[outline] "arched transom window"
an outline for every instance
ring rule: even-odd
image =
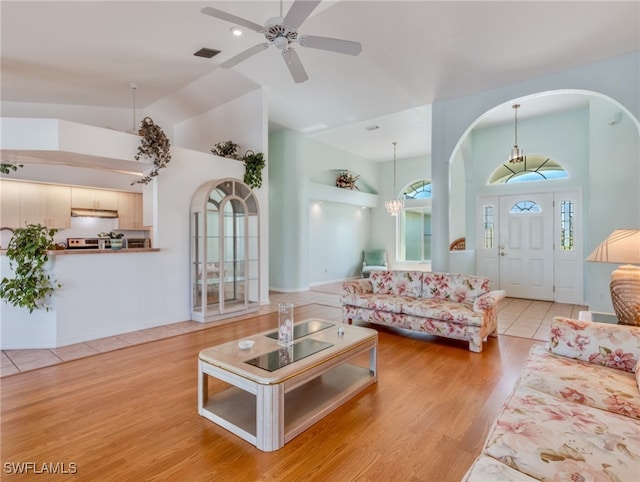
[[[512,163],[506,162],[500,165],[494,172],[489,180],[489,184],[502,184],[520,182],[545,181],[545,180],[554,179],[568,178],[568,174],[564,168],[556,161],[546,156],[534,155],[525,155],[523,162],[517,163]]]

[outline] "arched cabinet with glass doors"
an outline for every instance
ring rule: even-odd
[[[191,261],[192,320],[200,322],[213,321],[245,312],[256,311],[259,306],[260,283],[259,262],[259,207],[255,195],[247,185],[237,179],[224,179],[205,183],[193,195],[191,207]]]

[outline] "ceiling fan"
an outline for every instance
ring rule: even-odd
[[[223,62],[220,66],[224,68],[230,68],[273,45],[280,49],[286,64],[295,82],[300,83],[307,80],[308,76],[298,56],[293,47],[294,42],[304,47],[331,51],[355,56],[361,52],[362,47],[359,42],[309,35],[299,35],[297,30],[322,0],[295,0],[286,15],[282,17],[282,0],[280,0],[280,16],[268,19],[263,26],[242,18],[211,7],[201,8],[202,13],[248,28],[264,35],[267,42],[258,44],[246,50]]]

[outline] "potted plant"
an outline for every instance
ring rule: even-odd
[[[117,233],[112,231],[110,232],[102,232],[98,234],[98,238],[106,238],[110,239],[110,246],[112,250],[117,250],[122,249],[123,244],[123,240],[124,234],[122,233]]]
[[[259,188],[262,184],[262,178],[261,173],[266,164],[263,153],[255,153],[250,150],[245,153],[242,159],[245,166],[244,182],[252,188]]]
[[[154,166],[149,173],[137,180],[131,183],[131,185],[138,184],[148,184],[154,177],[158,175],[160,169],[165,167],[171,161],[170,143],[167,137],[161,128],[152,121],[151,117],[146,117],[142,120],[142,124],[139,133],[142,137],[140,146],[138,148],[138,152],[135,156],[136,161],[143,157],[152,158]]]
[[[336,186],[340,188],[354,190],[359,190],[355,184],[357,180],[358,180],[360,176],[355,176],[347,171],[343,171],[336,180]]]
[[[230,140],[225,141],[217,143],[213,149],[210,149],[212,153],[221,157],[229,158],[238,160],[237,152],[239,145]]]
[[[47,272],[45,266],[49,258],[47,251],[56,247],[53,237],[57,230],[48,228],[39,224],[29,224],[22,228],[16,228],[5,253],[14,272],[14,278],[4,277],[0,283],[0,297],[14,306],[27,308],[31,314],[34,309],[40,309],[45,308],[48,312],[49,308],[46,302],[48,298],[60,284],[53,280]]]

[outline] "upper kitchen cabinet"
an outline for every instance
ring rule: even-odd
[[[0,224],[4,227],[9,227],[13,228],[22,227],[28,224],[40,224],[50,228],[64,229],[70,227],[71,188],[65,186],[2,180],[0,184],[0,199],[1,203],[0,212]]]
[[[70,227],[71,195],[71,188],[68,186],[45,184],[45,191],[46,204],[45,215],[45,225],[52,228],[65,229]]]
[[[108,210],[118,210],[118,195],[117,191],[112,191],[78,187],[71,187],[71,206],[74,208]]]
[[[142,194],[127,192],[118,192],[118,229],[144,229],[143,220],[143,201]]]

